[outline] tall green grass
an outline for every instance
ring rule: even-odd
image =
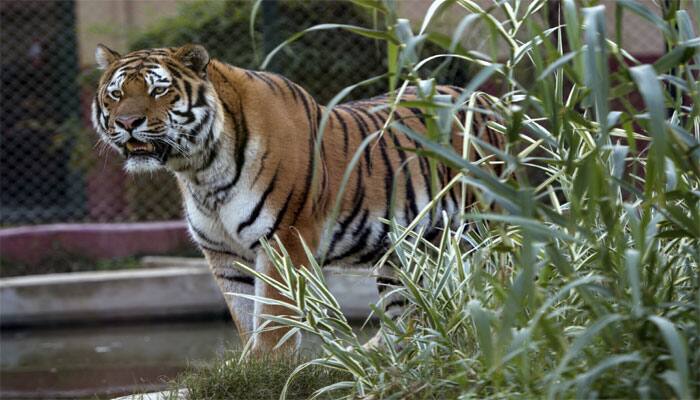
[[[390,117],[379,134],[406,134],[419,141],[433,168],[444,162],[462,172],[451,183],[476,194],[479,203],[465,205],[458,228],[445,223],[439,246],[426,242],[416,224],[403,227],[390,220],[392,247],[381,261],[395,267],[403,286],[394,289],[405,294],[411,305],[397,322],[389,319],[375,306],[388,346],[373,350],[364,349],[327,289],[319,263],[309,254],[308,268],[296,269],[285,254],[263,244],[283,279],[271,282],[292,301],[289,317],[267,317],[322,340],[323,355],[299,366],[289,378],[291,384],[306,368],[321,367],[344,372],[351,378],[324,387],[316,393],[348,398],[400,399],[537,397],[700,398],[700,204],[700,42],[693,19],[700,19],[700,2],[675,2],[658,12],[632,0],[585,7],[571,0],[561,1],[561,14],[553,17],[546,1],[496,1],[487,9],[470,0],[435,1],[421,21],[398,20],[392,1],[358,0],[354,2],[376,15],[376,27],[320,25],[289,39],[320,29],[343,29],[385,42],[388,56],[388,85],[400,91],[410,84],[421,88],[422,100],[412,103],[427,113],[428,133],[422,136]],[[472,135],[469,122],[456,120],[457,111],[466,110],[466,121],[479,112],[470,100],[486,81],[499,82],[502,94],[494,98],[497,117],[491,125],[509,139],[506,150],[491,149]],[[625,50],[621,27],[632,13],[640,17],[663,38],[669,51],[652,65],[643,65]],[[461,59],[481,68],[456,103],[439,95],[425,65]],[[467,160],[468,147],[456,152],[443,139],[451,122],[462,124],[468,145],[497,155],[489,160]],[[432,25],[446,14],[465,14],[451,35],[437,32]],[[479,50],[464,48],[462,36],[476,28],[487,38]],[[421,58],[420,48],[428,41],[440,45],[445,53]],[[506,165],[498,177],[486,165],[496,160]],[[615,13],[615,27],[606,26],[605,13]],[[389,109],[402,104],[397,97]],[[331,102],[340,101],[350,88]]]

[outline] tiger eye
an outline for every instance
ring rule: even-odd
[[[110,96],[116,99],[119,99],[122,95],[122,91],[120,90],[114,90],[110,92]]]
[[[159,95],[164,94],[167,90],[167,88],[163,87],[157,87],[153,89],[152,94],[153,95]]]

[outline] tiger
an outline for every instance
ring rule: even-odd
[[[98,68],[103,70],[92,105],[92,123],[101,140],[123,156],[125,171],[135,173],[166,169],[174,174],[180,191],[189,234],[201,250],[223,295],[240,337],[257,353],[299,348],[301,334],[288,335],[282,345],[286,329],[264,329],[264,315],[282,316],[290,312],[278,303],[255,301],[254,296],[289,302],[274,287],[235,266],[239,260],[273,279],[281,279],[260,242],[265,239],[274,247],[280,242],[297,268],[308,264],[304,244],[328,266],[372,266],[388,248],[389,226],[381,221],[392,218],[406,227],[436,195],[428,159],[409,149],[420,150],[421,144],[409,136],[390,128],[361,148],[369,136],[381,130],[390,113],[405,126],[417,132],[426,133],[426,116],[420,109],[400,105],[392,110],[388,106],[392,94],[340,104],[329,108],[318,103],[306,90],[279,74],[238,68],[211,57],[202,45],[188,44],[180,47],[144,49],[122,55],[100,43],[95,55]],[[386,291],[401,284],[392,269],[384,265],[375,274],[385,313],[393,319],[402,313],[408,302],[396,291]],[[438,234],[438,214],[454,215],[460,206],[457,185],[436,204],[437,213],[427,213],[421,221],[429,240]],[[504,144],[502,135],[488,127],[476,113],[474,135],[500,149]],[[464,139],[463,130],[456,125],[451,128],[450,144],[461,153]],[[437,180],[444,186],[458,171],[438,163]],[[459,87],[437,85],[437,91],[454,99],[462,93]],[[344,187],[340,191],[345,171],[357,152],[358,156]],[[408,101],[417,99],[416,88],[407,88],[401,98]],[[319,128],[325,112],[328,121],[322,133]],[[465,112],[462,108],[457,115],[464,122]],[[467,202],[475,201],[470,193]]]

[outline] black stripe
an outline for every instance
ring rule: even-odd
[[[298,97],[301,98],[305,96],[306,92],[298,85],[293,82],[292,82],[285,78],[285,80],[289,82],[290,83],[292,88]]]
[[[249,134],[245,116],[242,109],[242,105],[241,103],[240,123],[236,114],[230,109],[226,102],[222,102],[225,112],[229,114],[233,122],[236,126],[235,130],[236,132],[235,144],[236,148],[234,149],[235,153],[236,171],[233,180],[227,184],[215,190],[215,193],[219,193],[223,191],[227,190],[236,185],[241,175],[244,163],[245,163],[245,150],[247,146]],[[215,68],[213,68],[237,95],[240,103],[241,98],[236,89],[236,86],[232,84],[224,74],[213,64]],[[230,69],[233,68],[226,64],[223,65]]]
[[[340,222],[340,230],[335,233],[328,251],[328,256],[332,256],[334,250],[338,242],[344,236],[347,229],[349,227],[359,214],[364,200],[365,194],[363,183],[362,167],[360,164],[357,174],[354,202],[353,208],[347,218]]]
[[[192,122],[195,118],[194,113],[190,110],[189,109],[185,111],[184,112],[176,110],[170,110],[171,113],[180,117],[184,117],[187,118],[186,122],[183,124],[188,124]]]
[[[265,168],[265,161],[267,158],[269,154],[269,149],[266,149],[263,155],[260,160],[261,165],[252,182],[250,186],[252,188],[253,188],[261,174],[264,170]]]
[[[258,72],[254,71],[250,71],[253,76],[258,79],[264,82],[273,92],[277,91],[275,86],[273,84],[269,78],[265,77],[263,73]]]
[[[401,282],[399,280],[392,278],[384,276],[379,276],[376,278],[377,286],[378,290],[380,294],[391,288],[393,286],[402,286]]]
[[[295,84],[283,76],[279,75],[278,75],[286,85],[289,91],[292,95],[293,97],[295,102],[298,102],[299,100],[297,93],[297,89],[293,86]]]
[[[192,87],[189,81],[187,80],[182,80],[186,97],[186,98],[188,102],[188,110],[190,110],[192,105]]]
[[[215,277],[226,280],[249,285],[255,285],[255,279],[253,276],[239,275],[229,275],[217,271],[213,273]]]
[[[356,228],[354,229],[353,236],[356,239],[352,247],[340,254],[336,256],[329,259],[329,263],[330,262],[343,259],[360,251],[366,246],[366,241],[368,237],[372,230],[371,225],[365,228],[365,225],[369,215],[369,210],[365,208],[362,217]],[[358,233],[360,235],[358,238]]]
[[[237,233],[241,233],[242,230],[249,226],[253,224],[259,215],[265,202],[267,198],[274,189],[275,184],[278,176],[279,168],[278,164],[277,170],[270,183],[264,192],[249,216],[245,221],[238,225],[237,229]]]
[[[386,285],[390,285],[397,286],[401,285],[400,281],[394,278],[381,275],[377,276],[376,280],[378,284]]]
[[[182,76],[179,71],[175,68],[174,64],[169,64],[169,70],[171,74],[176,79],[181,79],[182,77]]]
[[[194,172],[198,173],[207,169],[212,165],[213,161],[217,158],[218,152],[218,146],[215,146],[210,149],[209,150],[203,164]],[[211,132],[212,128],[210,128],[209,137],[211,136]]]
[[[248,141],[248,131],[244,115],[242,115],[243,119],[242,124],[239,126],[238,122],[234,113],[230,109],[226,103],[222,103],[226,112],[230,115],[236,126],[236,139],[235,137],[236,144],[235,155],[236,169],[234,177],[231,181],[221,186],[216,188],[207,195],[207,197],[224,192],[236,185],[242,174],[242,169],[245,162],[245,151]]]
[[[457,186],[456,184],[453,188],[449,190],[449,194],[450,198],[456,206],[459,204],[458,200],[456,196],[456,190]],[[445,172],[447,175],[447,184],[453,177],[450,171],[449,167],[446,166],[446,170]]]
[[[452,94],[451,94],[445,90],[445,88],[441,86],[438,86],[436,89],[437,92],[442,95],[450,95],[451,98],[452,96]]]
[[[100,124],[101,120],[100,117],[101,111],[101,107],[99,103],[99,101],[98,94],[96,94],[94,98],[94,106],[95,104],[94,111],[94,118],[96,122],[96,123]],[[100,126],[105,130],[106,130],[106,126]]]
[[[426,126],[425,116],[423,113],[419,108],[411,107],[409,108],[408,108],[420,122],[425,128]]]
[[[381,254],[385,253],[387,249],[386,238],[386,234],[388,230],[388,226],[386,224],[382,224],[384,228],[377,241],[374,247],[369,251],[364,253],[358,260],[358,264],[362,264],[370,262],[374,262],[380,258]]]
[[[365,138],[369,133],[369,129],[367,124],[363,120],[352,108],[345,106],[338,107],[348,112],[353,119],[357,125],[362,137]],[[370,156],[371,147],[369,144],[364,151],[365,162],[367,166],[368,174],[370,176],[372,171],[371,154]]]
[[[212,113],[207,109],[203,118],[190,130],[188,135],[186,135],[186,139],[191,143],[195,143],[196,139],[199,134],[202,127],[209,123],[211,119]]]
[[[274,92],[281,92],[282,90],[278,83],[273,79],[273,75],[270,74],[265,72],[258,72],[259,76],[270,86],[272,87]]]
[[[391,135],[394,144],[398,153],[405,176],[406,193],[405,212],[407,222],[411,221],[418,213],[418,209],[415,200],[415,192],[413,184],[412,177],[410,170],[410,165],[406,161],[407,158],[396,133],[391,129],[387,134]],[[386,118],[388,118],[388,112],[386,112]],[[409,214],[409,207],[411,212]]]
[[[385,183],[385,213],[384,218],[388,220],[391,219],[392,209],[391,198],[394,174],[394,170],[386,150],[387,145],[385,135],[381,135],[378,144],[382,158],[385,164],[386,172],[384,177]],[[379,253],[383,251],[386,246],[387,235],[389,227],[387,224],[382,224],[382,231],[378,237],[376,242],[372,245],[371,250],[362,255],[358,261],[361,264],[366,262],[373,261],[378,258]],[[376,130],[380,130],[382,126],[382,122],[380,118],[365,109],[358,110],[367,115],[372,122],[374,123]]]
[[[445,183],[444,164],[437,164],[436,167],[437,178],[439,186],[439,189],[443,189],[446,184]],[[440,199],[440,204],[441,210],[446,210],[446,206],[447,196],[443,195]]]
[[[466,121],[466,112],[464,109],[460,109],[457,113],[457,118],[460,123],[464,124]]]
[[[149,70],[147,74],[148,74],[147,77],[152,85],[154,83],[156,82],[160,82],[167,81],[163,76],[152,70]],[[159,64],[158,67],[162,67]]]
[[[322,200],[324,197],[322,195],[327,187],[327,169],[325,163],[325,145],[326,141],[322,139],[324,139],[325,133],[323,137],[318,136],[318,134],[314,134],[314,138],[317,140],[321,140],[320,153],[320,158],[319,160],[322,166],[321,171],[321,180],[320,187],[318,195],[313,204],[312,210],[313,214],[317,212],[317,208],[321,205]],[[322,111],[320,107],[316,104],[315,112],[316,114],[316,126],[315,130],[317,130],[320,126],[322,115]]]
[[[393,307],[404,307],[408,305],[409,303],[408,299],[403,298],[399,298],[392,301],[387,304],[384,308],[385,312],[386,311]]]
[[[331,110],[332,113],[339,122],[341,126],[343,133],[343,149],[345,157],[347,158],[348,154],[348,142],[349,140],[347,126],[345,122],[341,117],[337,110],[335,108]]]
[[[204,85],[200,85],[197,91],[197,99],[193,107],[198,108],[202,107],[207,106],[206,101],[205,91],[206,89]]]
[[[294,186],[290,191],[284,203],[284,205],[277,215],[275,221],[272,226],[268,232],[265,236],[268,241],[275,233],[286,213],[292,196],[294,192]],[[256,247],[260,242],[256,240],[250,248],[252,249]]]
[[[386,141],[386,135],[382,134],[379,139],[378,146],[387,171],[384,178],[385,182],[385,186],[386,204],[385,203],[386,211],[385,218],[390,220],[391,206],[391,198],[394,174],[394,170],[390,158],[389,158],[386,150],[387,146]],[[365,109],[360,109],[359,111],[363,112],[374,124],[377,131],[379,131],[382,127],[382,122],[379,117]],[[385,223],[384,226],[384,234],[386,234],[388,227]]]
[[[200,244],[198,244],[200,248],[207,251],[220,253],[229,255],[235,257],[238,255],[230,251],[219,249],[217,249]]]
[[[417,155],[419,159],[420,167],[426,191],[427,191],[428,199],[432,201],[433,197],[431,183],[430,170],[428,162],[425,156]],[[406,135],[404,136],[414,145],[416,149],[422,149],[422,145],[415,140]],[[432,213],[429,213],[429,225],[433,224],[432,223]],[[394,112],[398,115],[401,116],[398,109]],[[407,119],[411,117],[401,117],[403,119]],[[412,112],[413,108],[408,111]]]
[[[198,192],[192,189],[190,184],[188,182],[187,187],[188,191],[192,196],[194,203],[196,207],[202,214],[206,215],[210,215],[211,210],[207,209],[205,204],[204,203],[204,199],[202,199]]]
[[[308,154],[309,160],[307,166],[307,172],[305,180],[304,190],[300,200],[300,203],[294,213],[294,218],[291,224],[293,226],[301,215],[301,211],[308,200],[311,190],[314,162],[313,162],[315,142],[315,129],[310,114],[309,104],[305,94],[301,92],[301,97],[305,110],[310,130],[309,139],[309,150]]]
[[[425,240],[432,243],[434,239],[436,239],[439,234],[443,232],[442,231],[441,229],[437,227],[429,227],[425,233],[423,237]]]
[[[343,259],[352,255],[362,250],[366,245],[366,241],[368,237],[371,232],[371,227],[367,227],[367,228],[363,230],[361,235],[352,247],[343,253],[329,260],[329,262]]]
[[[187,222],[189,226],[196,235],[203,241],[210,245],[221,247],[226,247],[225,243],[211,239],[202,231],[195,226],[190,218],[189,214],[186,213],[185,217]]]
[[[314,127],[313,129],[313,122],[309,105],[309,101],[307,100],[306,96],[301,96],[302,102],[304,106],[305,113],[307,120],[308,123],[312,133],[316,132]]]
[[[107,115],[101,111],[102,122],[102,126],[104,130],[107,130],[109,121],[109,119],[108,115]],[[113,137],[116,133],[112,135]]]
[[[162,66],[157,60],[153,59],[145,59],[139,66],[143,69],[147,69],[149,73],[160,76],[160,75],[156,73],[151,69],[162,68]]]
[[[355,228],[353,232],[353,237],[358,237],[358,234],[359,236],[361,230],[364,229],[369,216],[369,211],[368,209],[364,209],[362,216],[359,223],[358,224]]]

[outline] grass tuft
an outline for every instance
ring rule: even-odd
[[[270,355],[264,355],[257,357],[249,357],[238,363],[241,355],[240,351],[232,350],[222,357],[204,365],[192,366],[177,379],[176,387],[188,389],[190,398],[195,399],[222,399],[255,400],[278,399],[288,379],[297,366],[309,360],[299,355],[283,354],[274,356]],[[287,399],[309,399],[317,389],[350,379],[350,374],[336,370],[332,370],[318,366],[306,368],[294,377],[287,390]],[[329,395],[317,397],[321,399],[329,399],[336,398],[337,392],[333,396]]]

